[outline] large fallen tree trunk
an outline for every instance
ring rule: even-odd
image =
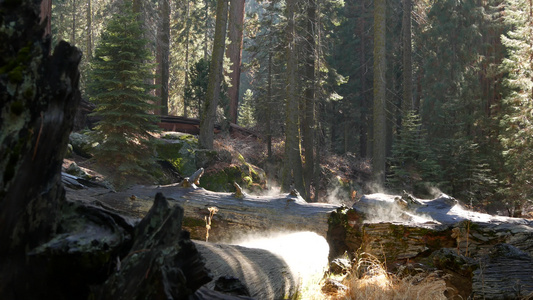
[[[335,256],[346,252],[351,253],[362,252],[369,253],[381,258],[392,268],[399,265],[414,264],[439,269],[447,274],[446,279],[449,289],[447,293],[450,298],[465,299],[469,297],[488,299],[515,299],[533,292],[533,272],[531,268],[533,261],[533,223],[529,220],[489,215],[465,210],[452,198],[444,194],[433,200],[417,199],[409,195],[399,196],[375,194],[365,196],[351,208],[339,208],[332,217],[328,240],[331,246],[330,255]]]
[[[401,265],[415,266],[440,271],[448,286],[447,296],[454,299],[473,297],[489,299],[498,299],[509,296],[519,297],[533,291],[533,273],[528,266],[533,265],[533,225],[530,220],[495,216],[465,210],[452,198],[444,195],[432,200],[417,199],[409,195],[395,196],[380,194],[366,195],[351,208],[324,204],[308,204],[296,196],[287,195],[269,196],[264,197],[224,193],[216,193],[197,188],[171,185],[156,187],[135,187],[125,192],[108,192],[102,189],[85,189],[67,192],[68,197],[73,198],[82,193],[84,198],[125,213],[145,214],[145,208],[152,204],[151,195],[159,191],[165,192],[172,203],[182,205],[185,211],[184,225],[196,239],[204,239],[206,235],[206,223],[211,215],[209,241],[229,241],[241,238],[244,233],[288,230],[311,231],[327,236],[330,249],[330,259],[349,253],[365,252],[383,259],[392,270]],[[213,216],[209,208],[217,208]],[[200,247],[202,253],[208,248]],[[235,250],[226,249],[227,253]]]
[[[273,196],[267,196],[237,195],[229,193],[217,193],[193,186],[185,188],[176,184],[172,185],[148,187],[144,186],[135,186],[123,192],[112,192],[101,189],[88,188],[79,190],[67,189],[67,197],[73,200],[92,201],[102,203],[126,215],[141,217],[150,208],[154,194],[161,191],[173,204],[178,204],[184,208],[185,213],[183,228],[191,232],[191,238],[201,240],[206,239],[206,221],[210,214],[209,207],[216,207],[217,211],[212,217],[209,234],[209,241],[216,242],[222,241],[227,242],[242,238],[243,234],[251,234],[275,231],[312,231],[326,238],[328,227],[328,220],[330,213],[336,209],[337,205],[321,203],[307,203],[301,197],[288,194]]]

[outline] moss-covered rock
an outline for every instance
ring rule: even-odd
[[[83,179],[90,180],[91,178],[92,177],[83,170],[74,162],[69,165],[65,172],[69,174]]]
[[[69,139],[70,143],[72,146],[74,153],[86,158],[91,158],[93,155],[93,150],[95,146],[88,135],[76,132],[74,132],[70,134]]]
[[[178,171],[182,176],[187,176],[193,173],[197,170],[196,159],[196,153],[198,146],[198,141],[194,136],[186,134],[173,133],[164,135],[159,141],[156,148],[158,159],[169,161]]]
[[[236,183],[246,190],[255,191],[263,190],[266,186],[266,173],[261,169],[245,162],[240,164],[225,164],[225,166],[221,168],[211,169],[207,169],[200,182],[200,186],[212,191],[227,192],[235,192],[234,182]]]

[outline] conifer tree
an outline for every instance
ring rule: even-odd
[[[427,141],[427,133],[421,127],[421,119],[413,109],[406,113],[402,120],[401,131],[392,149],[392,156],[389,160],[391,166],[390,169],[391,173],[388,178],[388,184],[393,188],[400,190],[405,190],[417,193],[426,193],[427,187],[436,185],[439,181],[440,169],[435,156],[432,152]]]
[[[185,109],[187,109],[186,116],[200,116],[202,106],[206,96],[209,75],[210,62],[202,58],[190,67],[189,73],[189,79],[188,83],[185,87],[185,96],[184,101],[185,105]],[[196,103],[196,111],[193,109]]]
[[[152,60],[146,47],[147,41],[143,37],[142,24],[133,12],[131,3],[126,1],[123,5],[122,14],[115,14],[108,24],[102,35],[102,39],[95,52],[89,86],[91,99],[97,106],[93,115],[100,118],[94,136],[100,144],[96,156],[99,161],[116,168],[119,177],[127,175],[141,175],[147,171],[152,162],[152,139],[151,132],[157,131],[155,116],[148,113],[156,108],[154,104],[155,98],[148,93],[156,87],[147,83],[147,79],[153,78],[151,71],[153,65],[146,62]],[[114,178],[120,182],[121,178]]]
[[[253,92],[249,89],[248,88],[244,94],[242,103],[240,107],[239,113],[238,124],[240,124],[240,126],[247,127],[253,127],[256,123],[255,119],[254,118],[254,108],[253,104],[254,98]]]
[[[517,0],[507,0],[505,20],[511,29],[502,39],[503,44],[507,47],[508,56],[503,65],[507,75],[505,82],[510,91],[503,101],[504,113],[501,118],[501,124],[502,128],[500,136],[506,166],[503,191],[507,198],[514,202],[508,204],[517,208],[533,197],[533,181],[531,180],[533,171],[533,128],[532,124],[533,106],[533,81],[532,77],[533,69],[533,5],[531,1]]]

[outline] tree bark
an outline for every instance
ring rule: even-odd
[[[91,1],[93,0],[87,0],[86,14],[87,22],[87,28],[86,32],[87,36],[86,41],[86,59],[89,63],[90,62],[92,57],[92,14]]]
[[[52,0],[44,0],[41,2],[40,11],[40,22],[41,24],[45,23],[45,29],[43,34],[43,38],[47,36],[47,35],[51,35],[51,23],[52,11],[51,13],[52,7]],[[48,49],[49,52],[52,49]]]
[[[387,127],[386,110],[386,0],[376,0],[374,3],[374,88],[373,121],[373,157],[372,155],[373,178],[378,185],[382,186],[385,181],[386,153]]]
[[[71,39],[70,43],[73,45],[76,45],[76,28],[77,24],[76,21],[77,9],[76,0],[72,0],[72,22],[71,35]]]
[[[37,274],[33,272],[25,273],[33,268],[25,257],[26,253],[41,243],[47,241],[56,231],[60,215],[59,209],[64,201],[64,190],[61,183],[61,163],[67,148],[68,138],[80,97],[78,89],[79,73],[77,68],[81,58],[81,51],[62,41],[56,47],[53,55],[49,57],[50,37],[44,38],[45,30],[39,17],[41,1],[25,1],[20,5],[3,5],[0,15],[0,34],[3,40],[0,46],[0,56],[3,62],[5,74],[0,81],[0,241],[0,298],[15,299],[15,295],[38,295],[39,290],[28,290],[24,282],[31,282]]]
[[[203,109],[200,128],[199,144],[201,148],[208,149],[213,149],[214,129],[214,125],[218,103],[220,95],[223,67],[223,63],[225,44],[226,29],[228,14],[228,0],[217,0],[217,13],[215,33],[215,37],[213,45],[213,53],[210,66],[209,81],[206,96],[206,100]]]
[[[186,88],[188,87],[189,83],[189,71],[190,73],[189,66],[189,55],[190,57],[189,48],[189,43],[191,22],[190,17],[190,5],[189,1],[186,1],[186,26],[185,53],[185,59],[184,86],[183,93],[184,91],[183,98],[183,116],[188,119],[188,99],[186,99],[185,94]]]
[[[404,116],[408,111],[413,109],[412,85],[412,51],[411,28],[411,20],[412,0],[402,0],[403,4],[402,32],[403,38],[402,37],[403,50],[403,96],[402,107]]]
[[[239,90],[240,84],[243,38],[244,22],[245,8],[245,0],[230,0],[230,6],[228,32],[230,44],[228,46],[227,55],[232,64],[230,68],[231,72],[229,75],[231,85],[228,90],[230,122],[237,123],[238,115]]]
[[[358,23],[359,29],[359,36],[361,37],[360,52],[360,71],[359,75],[361,83],[361,121],[359,130],[360,140],[360,153],[361,157],[366,158],[371,156],[372,148],[371,138],[372,134],[371,117],[371,113],[369,97],[367,97],[367,80],[368,66],[366,60],[366,39],[367,41],[366,32],[366,11],[365,0],[361,1],[361,15]]]
[[[307,15],[307,31],[305,47],[305,79],[306,77],[304,96],[305,109],[303,130],[303,137],[305,152],[305,190],[306,200],[311,200],[311,184],[314,178],[314,165],[315,157],[314,153],[315,133],[315,65],[316,53],[315,49],[316,45],[315,40],[316,24],[316,4],[315,0],[308,0]]]
[[[156,93],[159,98],[160,96],[160,115],[168,115],[169,82],[170,60],[169,62],[170,47],[170,5],[169,0],[160,0],[160,10],[161,14],[160,19],[160,25],[158,29],[157,48],[157,64],[159,76],[156,79],[156,85],[159,85]]]
[[[243,197],[238,197],[233,194],[212,192],[201,188],[192,187],[188,188],[181,187],[177,184],[155,187],[136,186],[122,192],[106,193],[99,188],[78,191],[67,188],[67,198],[72,201],[77,200],[102,203],[123,215],[133,217],[146,214],[153,200],[153,194],[161,192],[169,199],[170,203],[179,204],[184,210],[185,214],[183,228],[189,231],[192,239],[205,240],[206,234],[205,217],[209,216],[208,207],[215,207],[219,210],[213,217],[209,237],[209,242],[226,242],[242,239],[242,234],[261,232],[311,231],[325,237],[328,229],[328,220],[330,213],[336,209],[338,205],[322,203],[307,203],[300,197],[293,196],[289,194],[282,194],[275,196],[255,196],[244,194]],[[135,195],[135,200],[129,200],[130,195]],[[136,211],[131,211],[130,207],[136,207]]]
[[[295,18],[296,0],[289,0],[287,3],[287,18],[288,22],[287,29],[287,65],[286,78],[287,82],[286,95],[286,121],[285,144],[285,161],[283,175],[283,180],[282,187],[286,192],[289,188],[293,183],[296,189],[305,196],[305,190],[301,157],[299,114],[299,98],[297,94],[297,57],[295,23]]]
[[[481,298],[492,299],[518,298],[533,292],[533,280],[531,268],[533,264],[533,224],[532,220],[491,215],[464,210],[455,199],[443,194],[432,200],[417,199],[407,194],[400,196],[377,194],[371,194],[363,197],[349,209],[338,209],[332,216],[329,223],[328,240],[330,247],[330,259],[346,253],[367,253],[373,255],[386,262],[389,271],[394,272],[399,264],[406,262],[423,269],[430,264],[444,274],[443,278],[448,286],[447,297],[451,299]]]

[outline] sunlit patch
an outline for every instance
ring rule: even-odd
[[[249,236],[233,243],[244,247],[264,249],[281,256],[290,268],[296,281],[299,282],[301,291],[311,288],[312,285],[316,286],[322,277],[328,264],[329,246],[324,237],[312,232],[294,232],[290,233],[276,233],[264,234],[260,236]]]

